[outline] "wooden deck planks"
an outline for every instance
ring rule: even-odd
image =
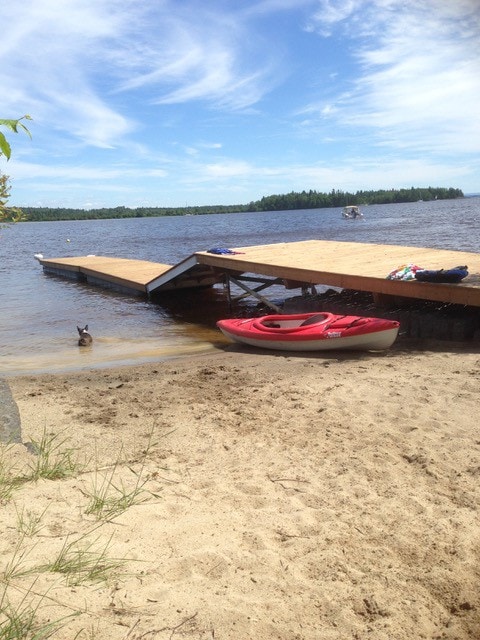
[[[146,284],[172,267],[169,265],[140,260],[105,257],[99,256],[45,259],[40,261],[45,270],[53,272],[65,270],[77,272],[86,276],[87,280],[92,279],[101,280],[139,291],[147,292]]]
[[[319,285],[325,285],[389,295],[416,298],[450,303],[480,306],[480,254],[427,248],[313,240],[299,242],[236,248],[237,255],[215,255],[202,252],[195,254],[201,262],[220,268],[249,272]],[[469,277],[460,284],[437,284],[412,281],[407,282],[386,280],[386,276],[400,265],[411,263],[429,269],[450,268],[461,265],[468,265]]]
[[[294,269],[301,273],[335,273],[347,276],[369,276],[383,279],[390,272],[401,264],[414,263],[427,269],[449,268],[470,262],[469,267],[480,274],[480,254],[476,254],[451,251],[389,245],[380,245],[312,240],[300,242],[237,248],[238,254],[217,256],[199,251],[196,256],[202,256],[202,261],[225,265],[230,263],[232,268],[262,269],[266,266]]]

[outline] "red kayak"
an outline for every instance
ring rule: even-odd
[[[270,315],[257,318],[218,320],[217,325],[224,335],[233,341],[257,347],[279,350],[313,351],[339,349],[366,350],[380,350],[389,348],[396,339],[399,329],[399,322],[379,318],[348,315],[337,315],[325,312],[289,315]]]

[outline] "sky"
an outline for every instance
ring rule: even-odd
[[[466,193],[480,193],[480,0],[25,0],[0,3],[0,84],[2,95],[0,118],[16,118],[28,113],[30,136],[5,132],[13,150],[11,159],[0,156],[0,171],[11,178],[10,205],[83,208],[114,207],[157,207],[246,204],[266,196],[313,189],[320,192],[389,189],[431,186],[460,188]]]

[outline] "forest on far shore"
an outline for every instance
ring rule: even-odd
[[[418,188],[412,187],[408,189],[347,192],[339,190],[333,190],[329,193],[318,192],[314,190],[267,196],[244,205],[218,205],[183,207],[145,207],[131,208],[120,206],[112,208],[86,209],[36,207],[21,207],[25,221],[50,221],[117,218],[150,217],[247,212],[332,208],[350,205],[359,205],[386,204],[463,198],[465,194],[459,189],[434,187]]]

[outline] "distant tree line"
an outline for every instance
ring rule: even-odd
[[[129,218],[173,216],[194,215],[201,215],[211,213],[231,213],[246,210],[242,205],[215,205],[211,206],[181,207],[146,207],[130,208],[123,206],[111,208],[87,209],[36,207],[22,207],[22,211],[27,217],[29,221],[63,221],[67,220]]]
[[[287,210],[298,209],[323,208],[342,207],[348,205],[358,205],[385,204],[415,202],[420,200],[427,201],[438,199],[451,199],[464,197],[462,190],[451,188],[413,188],[396,190],[359,191],[355,193],[345,192],[341,190],[333,190],[329,193],[322,193],[310,190],[299,193],[292,192],[284,195],[273,195],[265,197],[258,201],[249,205],[250,207],[254,206],[253,211]]]
[[[219,205],[184,207],[145,207],[131,208],[120,206],[114,208],[84,209],[36,207],[22,207],[23,214],[30,221],[50,221],[92,219],[152,217],[169,216],[198,215],[224,213],[290,210],[342,207],[348,205],[389,204],[395,203],[463,198],[464,194],[460,189],[450,188],[412,188],[408,189],[347,192],[333,189],[330,193],[323,193],[311,190],[280,195],[271,195],[245,205]]]

